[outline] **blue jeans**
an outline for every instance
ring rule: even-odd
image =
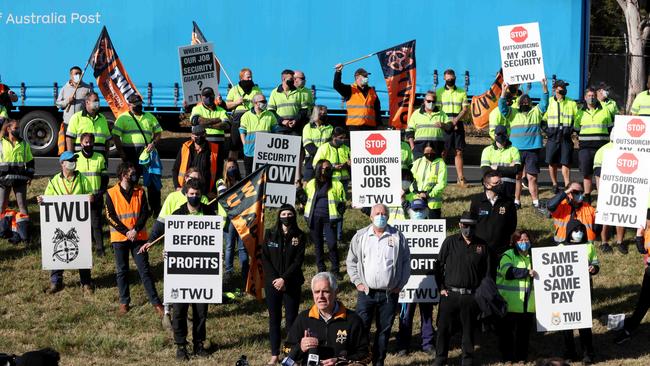
[[[239,262],[241,267],[243,281],[245,282],[247,278],[249,269],[249,260],[247,252],[242,241],[232,223],[229,223],[224,232],[226,245],[225,246],[225,274],[232,274],[234,271],[234,259],[235,243],[237,243],[238,249]]]
[[[434,347],[435,339],[432,321],[433,303],[410,303],[406,304],[401,304],[402,309],[400,313],[399,322],[399,330],[396,337],[397,339],[397,346],[399,350],[408,350],[411,342],[412,336],[413,323],[416,307],[420,308],[421,333],[422,343],[422,350],[426,351]]]
[[[115,255],[116,271],[116,277],[120,300],[120,304],[130,304],[131,300],[128,276],[129,268],[129,252],[131,253],[137,268],[144,288],[152,305],[157,305],[162,303],[156,290],[150,269],[147,252],[138,255],[138,251],[144,243],[143,241],[129,242],[131,241],[120,242],[112,243]]]
[[[385,360],[393,322],[398,304],[398,294],[394,293],[388,293],[384,290],[370,290],[368,295],[361,291],[358,292],[356,312],[361,317],[367,334],[370,334],[371,325],[374,317],[376,327],[376,331],[372,347],[372,363],[376,366],[383,366]]]
[[[91,269],[79,269],[80,281],[81,285],[91,285]],[[50,277],[51,283],[56,284],[63,284],[63,276],[64,270],[52,270]]]

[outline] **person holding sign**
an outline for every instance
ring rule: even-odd
[[[252,97],[253,108],[242,115],[238,132],[240,136],[243,147],[245,169],[247,174],[253,173],[253,167],[255,148],[255,137],[257,132],[275,132],[279,129],[277,120],[275,114],[267,109],[267,101],[263,94],[259,93]]]
[[[513,146],[508,137],[507,129],[505,125],[500,125],[495,128],[495,138],[494,143],[484,148],[481,157],[481,168],[484,174],[492,169],[500,172],[502,176],[501,180],[504,187],[504,194],[508,197],[514,199],[516,187],[516,179],[521,170],[521,161],[519,152],[517,148]],[[515,207],[520,208],[520,203],[515,201]]]
[[[49,180],[43,195],[47,196],[58,195],[89,195],[91,204],[94,200],[91,184],[87,178],[76,170],[77,155],[69,151],[65,151],[59,158],[59,162],[61,166],[61,173],[57,174]],[[45,293],[52,294],[57,293],[63,289],[63,270],[52,270],[50,276],[50,285]],[[94,291],[91,281],[91,269],[79,269],[80,281],[84,295],[91,295]],[[36,196],[39,204],[43,203],[43,196]]]
[[[239,128],[242,115],[253,108],[252,97],[257,94],[262,92],[252,79],[252,71],[248,68],[242,68],[239,73],[239,80],[238,84],[233,86],[228,92],[225,103],[228,110],[232,110],[231,140],[231,144],[229,153],[229,157],[235,159],[239,158],[239,153],[243,147],[242,142],[239,136]]]
[[[507,302],[508,312],[499,325],[499,345],[503,362],[527,362],[529,338],[535,315],[535,303],[532,279],[536,274],[532,267],[530,254],[531,242],[529,233],[524,230],[513,233],[510,244],[513,248],[506,251],[500,260],[496,282],[499,292]]]
[[[435,146],[437,151],[442,151],[444,146],[443,125],[448,122],[448,117],[436,104],[436,95],[435,91],[428,91],[425,95],[424,102],[420,108],[410,116],[406,131],[407,137],[415,159],[420,158],[424,153],[424,147],[428,144]]]
[[[313,162],[313,157],[316,153],[319,147],[329,142],[331,138],[334,128],[329,122],[327,115],[327,107],[323,105],[317,105],[313,110],[311,116],[310,121],[303,129],[302,138],[305,155],[303,177],[303,179],[306,183],[314,177]]]
[[[440,219],[443,199],[442,195],[447,185],[447,166],[443,159],[439,156],[439,152],[430,141],[423,148],[423,156],[414,161],[411,171],[413,174],[413,183],[410,190],[420,198],[426,201],[429,209],[428,214],[428,219]]]
[[[589,204],[584,201],[584,192],[580,183],[576,182],[571,182],[566,191],[560,192],[548,201],[547,207],[552,216],[555,229],[554,242],[559,243],[567,241],[568,235],[567,226],[569,222],[577,220],[586,227],[587,240],[591,242],[596,239],[596,234],[594,230],[595,224],[595,209]],[[601,245],[601,249],[605,253],[612,252],[611,247],[607,248]]]
[[[262,261],[265,277],[265,292],[269,315],[269,333],[272,357],[267,365],[276,365],[279,360],[281,337],[282,306],[284,302],[286,322],[286,329],[290,329],[298,313],[301,297],[301,289],[304,279],[302,268],[305,250],[305,234],[299,229],[296,219],[296,212],[293,206],[285,204],[280,207],[275,229],[266,231],[265,238],[266,243],[262,248]]]
[[[567,91],[569,84],[562,80],[557,80],[554,86],[554,95],[553,99],[549,99],[549,106],[545,116],[547,122],[545,131],[548,137],[546,148],[546,161],[549,166],[549,173],[553,186],[553,190],[556,195],[559,191],[557,177],[557,171],[560,166],[565,186],[568,186],[570,179],[570,167],[572,159],[573,149],[573,141],[570,139],[573,132],[574,123],[578,110],[576,102],[566,97]]]
[[[333,87],[341,96],[346,102],[347,116],[346,121],[346,125],[350,131],[359,130],[372,130],[381,125],[381,108],[380,101],[374,88],[368,85],[369,77],[370,73],[362,68],[357,69],[354,74],[355,83],[349,85],[341,82],[342,72],[344,65],[340,63],[335,66],[335,71],[333,83]]]
[[[187,349],[187,337],[188,331],[187,326],[189,303],[173,303],[173,312],[172,325],[174,337],[174,341],[177,346],[176,357],[177,360],[189,360],[190,355]],[[172,213],[172,215],[216,215],[215,211],[209,206],[201,202],[202,200],[201,182],[197,179],[191,179],[186,182],[183,189],[188,202],[183,205]],[[206,339],[206,325],[208,309],[208,303],[191,303],[193,315],[192,327],[193,347],[193,355],[201,357],[205,357],[209,356],[208,351],[204,348],[203,343]],[[149,236],[149,241],[140,247],[138,254],[146,253],[157,239],[164,234],[165,225],[153,227]]]

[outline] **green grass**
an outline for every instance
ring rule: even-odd
[[[41,270],[40,246],[28,249],[24,245],[14,246],[0,239],[0,352],[19,353],[43,347],[53,347],[62,353],[62,365],[141,365],[176,364],[173,359],[175,350],[170,334],[162,329],[159,321],[147,299],[132,262],[131,281],[132,311],[125,316],[117,316],[118,294],[115,282],[114,258],[110,249],[106,257],[94,259],[93,278],[98,288],[93,296],[83,297],[78,286],[78,274],[74,271],[65,271],[65,290],[52,296],[43,293],[49,282],[49,272]],[[650,334],[647,317],[635,338],[623,347],[612,344],[613,334],[606,332],[606,315],[612,313],[631,313],[635,304],[643,272],[641,257],[631,253],[625,257],[619,254],[600,255],[601,271],[594,279],[593,304],[594,345],[603,365],[649,365],[650,359],[645,342]],[[191,360],[190,365],[234,365],[241,354],[247,355],[253,365],[265,364],[270,356],[268,336],[268,318],[265,305],[249,297],[234,303],[211,305],[207,327],[208,337],[213,353],[209,360]],[[523,198],[524,209],[519,212],[519,227],[534,232],[536,245],[550,244],[552,229],[550,220],[541,218],[531,207],[530,197]],[[460,189],[450,185],[446,192],[443,216],[447,218],[449,231],[456,232],[459,215],[469,207],[469,194],[478,193],[481,188]],[[562,336],[558,333],[536,333],[531,336],[531,358],[562,355]],[[499,357],[495,334],[479,334],[476,356],[487,364],[498,364]],[[357,229],[368,224],[369,220],[357,210],[350,210],[345,214],[344,231],[345,241],[340,246],[341,260],[345,258],[348,242]],[[46,183],[46,179],[36,179],[29,189],[31,217],[34,223],[33,232],[37,239],[40,232],[38,209],[34,197],[42,192]],[[415,351],[402,360],[390,355],[387,360],[388,365],[431,365],[431,357]],[[157,288],[162,296],[162,261],[160,246],[151,252],[150,261],[155,275]],[[356,294],[351,284],[344,280],[339,297],[347,306],[354,308]],[[313,247],[310,243],[304,268],[306,279],[315,274]],[[312,304],[308,284],[303,285],[303,310]],[[452,364],[459,364],[458,340],[451,351]],[[275,222],[275,212],[268,212],[267,227]],[[166,178],[163,194],[171,191],[171,182]],[[417,349],[418,338],[416,334],[412,348]],[[416,319],[415,334],[420,329]],[[549,198],[550,194],[544,191],[543,198]],[[634,235],[628,231],[628,241]],[[394,337],[390,349],[394,352]]]

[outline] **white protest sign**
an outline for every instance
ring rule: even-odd
[[[266,207],[280,207],[284,204],[295,205],[296,185],[295,187],[296,173],[300,163],[300,157],[301,137],[284,135],[269,133],[257,132],[255,136],[255,145],[253,169],[255,170],[266,164],[270,164],[267,173],[266,198]]]
[[[582,244],[537,248],[532,248],[532,265],[537,274],[534,280],[535,301],[537,325],[537,331],[553,331],[586,328],[592,328],[591,298],[587,256],[587,245]]]
[[[61,196],[43,196],[43,201],[40,207],[41,244],[42,262],[43,270],[92,269],[92,248],[91,227],[89,195],[63,195]]]
[[[632,152],[612,149],[604,152],[599,187],[598,202],[596,212],[596,223],[606,225],[636,228],[642,228],[646,226],[647,205],[650,188],[650,153]]]
[[[208,42],[194,45],[179,47],[180,68],[184,100],[187,104],[195,104],[201,101],[201,90],[206,87],[212,87],[216,94],[218,87],[218,77],[213,50],[213,44]]]
[[[630,116],[616,115],[614,127],[611,134],[611,139],[614,143],[616,148],[624,150],[650,153],[650,117],[640,116]]]
[[[501,26],[498,27],[503,75],[504,82],[511,84],[518,84],[530,82],[540,81],[545,78],[541,41],[539,29],[539,23],[531,23]]]
[[[222,276],[223,218],[218,216],[172,215],[165,218],[165,231],[164,244],[165,248],[164,273],[164,303],[222,303]]]
[[[395,220],[392,226],[396,227],[404,236],[407,244],[410,250],[411,274],[407,283],[399,294],[399,303],[415,303],[426,302],[435,303],[439,302],[439,297],[434,272],[434,264],[436,260],[442,244],[446,236],[446,220],[442,219],[435,220]]]
[[[399,131],[351,131],[351,169],[352,191],[352,207],[371,207],[379,203],[393,206],[401,204],[401,144]]]

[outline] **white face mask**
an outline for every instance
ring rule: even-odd
[[[81,79],[81,78],[80,74],[74,74],[73,77],[73,82],[75,83],[79,83]]]
[[[432,102],[425,102],[425,108],[429,110],[432,110],[433,108],[434,103]]]
[[[361,85],[364,86],[368,85],[368,81],[370,80],[366,77],[362,77],[360,80]]]
[[[571,238],[572,242],[581,243],[583,239],[584,235],[582,231],[575,231],[571,233]]]
[[[267,104],[265,103],[258,103],[258,108],[262,111],[266,110],[267,106]]]
[[[70,171],[74,171],[76,168],[76,162],[66,161],[64,163],[64,168]]]

